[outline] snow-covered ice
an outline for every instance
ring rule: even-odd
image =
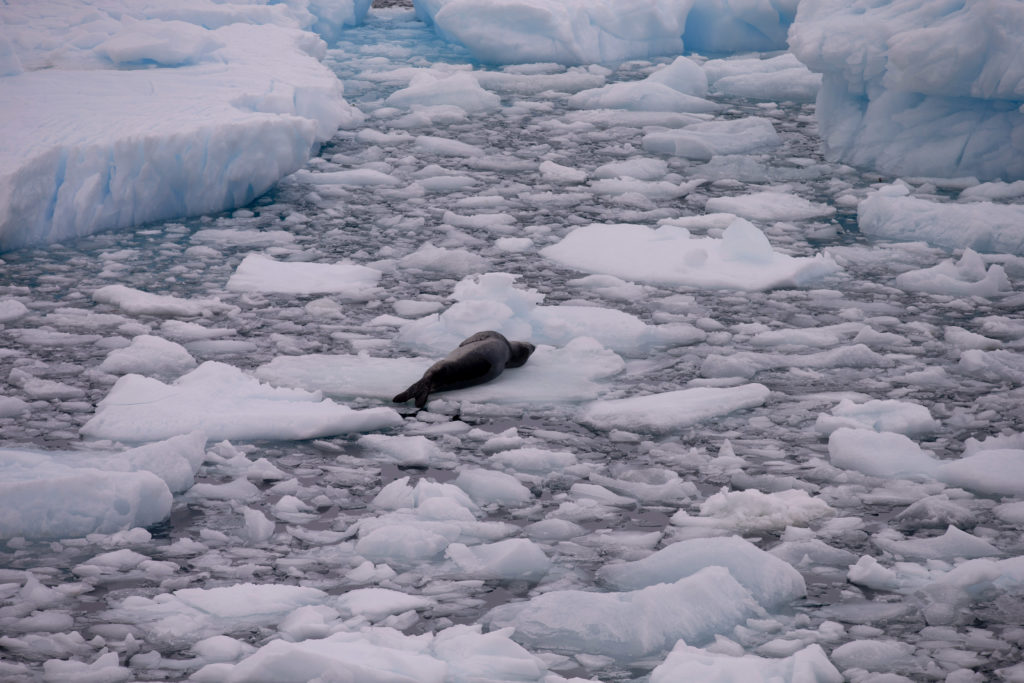
[[[1011,164],[1019,105],[1019,8],[1008,2],[721,0],[614,1],[450,0],[371,8],[369,1],[179,2],[61,1],[0,6],[0,118],[23,127],[3,140],[2,198],[0,314],[0,679],[13,680],[679,681],[1017,680],[1022,656],[1024,473],[1021,187]],[[423,411],[390,400],[467,336],[487,328],[538,345],[529,362],[484,385],[434,395]],[[915,166],[892,178],[889,160]],[[834,145],[856,141],[855,159]]]

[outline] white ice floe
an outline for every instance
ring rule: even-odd
[[[1012,290],[1012,286],[1003,266],[994,263],[986,268],[984,261],[978,253],[968,248],[958,261],[948,260],[931,267],[902,273],[896,277],[896,285],[906,291],[928,293],[962,297],[967,296],[994,297]]]
[[[279,261],[261,254],[251,253],[241,262],[227,283],[226,288],[232,291],[252,291],[291,294],[336,294],[349,301],[367,301],[380,293],[377,284],[382,275],[381,271],[365,266],[348,263],[316,263]]]
[[[941,462],[930,451],[926,451],[904,434],[860,428],[840,427],[831,433],[829,440],[829,458],[834,465],[848,469],[853,469],[872,476],[887,477],[934,476]]]
[[[998,449],[982,450],[953,461],[944,461],[938,469],[937,478],[948,484],[976,492],[982,495],[1015,497],[1024,496],[1024,449],[1004,448]]]
[[[807,526],[810,522],[835,515],[835,511],[823,500],[799,489],[790,489],[772,493],[765,493],[755,489],[748,489],[740,491],[723,490],[705,499],[700,507],[699,516],[691,516],[682,509],[672,516],[672,523],[681,526],[731,530],[744,532],[778,530],[791,526]]]
[[[132,339],[127,347],[112,350],[98,367],[103,372],[119,375],[133,373],[163,378],[175,378],[196,367],[197,363],[187,349],[179,344],[154,335],[140,335]]]
[[[767,401],[771,390],[760,384],[747,384],[742,386],[721,388],[713,387],[699,387],[619,399],[599,400],[585,406],[578,419],[593,428],[605,430],[617,429],[662,434],[680,430],[706,420],[762,405]]]
[[[788,40],[795,55],[812,69],[825,75],[815,108],[828,157],[898,175],[950,177],[974,176],[983,180],[1016,179],[1024,176],[1024,74],[1024,6],[1014,0],[964,4],[913,0],[879,3],[872,0],[826,0],[801,3]]]
[[[640,560],[618,564],[607,564],[598,571],[598,579],[617,590],[634,590],[661,583],[672,583],[709,566],[724,566],[736,581],[743,585],[759,603],[769,609],[778,608],[805,594],[804,578],[790,565],[737,536],[716,538],[697,538],[673,543]]]
[[[735,218],[720,238],[692,236],[688,229],[668,224],[655,229],[643,225],[621,224],[597,224],[576,228],[560,242],[540,250],[541,254],[564,265],[593,273],[609,274],[632,281],[663,285],[754,290],[803,285],[835,272],[839,268],[829,256],[793,257],[775,251],[763,233],[746,219]]]
[[[346,2],[314,15],[321,3],[296,3],[289,6],[229,5],[193,0],[170,9],[114,0],[87,3],[5,6],[0,12],[6,25],[36,25],[34,30],[15,33],[9,45],[18,70],[7,69],[1,87],[6,105],[0,112],[0,126],[5,132],[0,152],[0,250],[72,238],[103,230],[129,228],[148,221],[224,210],[249,203],[282,177],[300,168],[320,143],[330,138],[341,125],[357,125],[364,116],[344,101],[340,82],[320,60],[326,55],[323,40],[306,29],[314,26],[335,34],[342,23],[358,24],[370,3]]]
[[[651,672],[650,683],[675,683],[679,681],[715,681],[719,683],[774,683],[778,681],[789,681],[793,683],[842,683],[845,679],[831,662],[819,644],[809,645],[787,657],[763,657],[751,654],[733,655],[693,647],[680,640],[665,660]]]
[[[129,374],[119,379],[107,396],[97,405],[96,413],[81,429],[83,435],[92,438],[131,442],[153,441],[197,430],[203,431],[212,439],[305,439],[338,434],[371,431],[401,425],[401,418],[390,408],[355,410],[323,398],[321,393],[298,389],[276,388],[263,384],[235,367],[214,361],[208,361],[169,384],[139,375]]]
[[[708,88],[706,76],[696,63],[685,57],[679,57],[672,63],[637,81],[620,82],[581,91],[571,96],[568,101],[570,106],[582,109],[624,109],[632,111],[653,111],[707,113],[720,110],[722,106],[703,98]]]
[[[706,61],[703,66],[711,92],[718,95],[778,101],[813,102],[820,87],[822,76],[812,72],[790,53],[768,58],[742,56]]]
[[[656,130],[645,134],[642,140],[644,150],[656,154],[681,157],[698,161],[708,161],[716,155],[742,155],[766,151],[782,143],[770,119],[760,117],[746,117],[734,119],[709,121],[691,124],[676,130]]]
[[[830,410],[831,414],[819,414],[815,424],[815,430],[825,434],[830,434],[841,427],[866,428],[881,432],[894,432],[917,438],[938,430],[939,424],[925,405],[892,399],[872,400],[856,403],[849,399],[841,399],[839,403]]]
[[[148,315],[164,317],[191,317],[206,316],[230,310],[231,306],[222,303],[216,299],[185,299],[169,295],[154,294],[119,284],[103,286],[92,293],[92,298],[99,303],[114,305],[131,315]]]
[[[440,314],[434,314],[403,324],[399,329],[398,340],[401,344],[424,352],[447,353],[467,337],[481,330],[491,329],[500,332],[510,339],[566,347],[577,337],[591,337],[591,341],[579,342],[581,351],[589,355],[605,356],[607,352],[598,350],[593,341],[617,353],[634,355],[654,346],[669,344],[694,344],[706,336],[701,330],[686,324],[647,325],[632,315],[616,309],[574,305],[540,306],[545,296],[535,290],[515,288],[516,275],[508,273],[488,273],[470,276],[457,283],[451,296],[456,302]],[[480,386],[468,391],[488,391]],[[611,370],[607,363],[601,361],[602,366]],[[534,357],[524,368],[534,363]]]
[[[715,212],[732,213],[745,218],[759,221],[800,220],[829,217],[835,214],[835,207],[809,201],[791,193],[775,191],[761,191],[750,194],[726,197],[716,197],[709,200],[704,207],[707,212]]]
[[[722,566],[708,566],[675,582],[657,584],[636,590],[610,593],[575,590],[553,590],[527,600],[498,606],[484,615],[483,621],[492,628],[514,627],[514,639],[530,647],[547,647],[566,652],[592,653],[623,660],[659,655],[668,650],[680,639],[696,643],[708,642],[717,633],[727,632],[748,618],[764,616],[766,609]]]
[[[1018,228],[1024,220],[1024,206],[974,202],[966,204],[942,203],[910,196],[908,187],[903,182],[896,182],[872,193],[858,205],[858,222],[861,233],[884,239],[906,241],[922,240],[947,249],[970,248],[979,252],[1024,255],[1024,233]]]
[[[433,397],[472,402],[544,405],[579,402],[594,399],[607,389],[601,381],[619,374],[625,367],[623,359],[592,339],[576,338],[563,347],[539,346],[524,366],[506,371],[496,380],[485,384],[435,395]],[[259,378],[276,386],[299,387],[337,398],[367,397],[388,400],[418,379],[438,358],[379,358],[366,355],[314,355],[281,356],[258,368],[256,374]]]
[[[189,488],[204,457],[205,436],[198,432],[127,450],[42,451],[0,448],[0,539],[17,537],[53,539],[81,537],[95,533],[108,534],[134,527],[143,527],[162,521],[170,514],[172,494]]]
[[[408,109],[444,105],[454,105],[468,113],[478,113],[497,109],[501,101],[499,96],[484,89],[471,73],[459,72],[448,74],[435,74],[428,71],[420,71],[411,80],[408,86],[393,93],[384,102],[389,106]]]

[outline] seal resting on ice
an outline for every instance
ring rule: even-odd
[[[455,350],[429,368],[419,380],[393,398],[394,403],[403,403],[414,397],[416,407],[422,409],[431,393],[463,388],[487,382],[497,377],[507,368],[517,368],[525,364],[536,347],[528,342],[509,341],[500,333],[493,331],[483,331],[474,334],[461,342]]]

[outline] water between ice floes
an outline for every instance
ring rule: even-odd
[[[478,622],[488,609],[532,596],[536,581],[496,579],[471,570],[446,584],[431,567],[406,566],[396,579],[381,573],[358,583],[347,577],[351,555],[330,553],[353,523],[381,514],[367,504],[387,485],[401,479],[447,483],[494,466],[486,440],[504,432],[507,446],[573,453],[584,466],[527,475],[528,500],[495,479],[484,484],[511,497],[501,506],[485,506],[480,519],[523,526],[547,519],[581,524],[584,536],[555,529],[532,536],[552,562],[541,590],[594,588],[598,568],[704,532],[684,519],[709,514],[717,501],[724,525],[795,565],[807,581],[808,595],[733,637],[749,652],[780,656],[814,642],[840,653],[839,669],[873,665],[917,679],[938,679],[962,667],[988,674],[1021,658],[1023,603],[1020,587],[949,598],[957,616],[925,623],[925,610],[943,596],[885,589],[877,582],[848,583],[848,568],[866,555],[892,568],[891,544],[939,536],[942,514],[905,515],[908,506],[929,495],[944,496],[967,515],[966,529],[1009,556],[1021,550],[1020,527],[993,513],[993,501],[912,477],[872,477],[830,465],[828,439],[814,425],[843,399],[898,399],[927,406],[936,428],[914,440],[941,458],[960,457],[967,439],[1021,431],[1019,380],[959,370],[960,349],[942,336],[947,325],[979,332],[979,322],[1017,315],[1003,300],[909,293],[893,285],[896,274],[937,264],[950,255],[925,245],[870,244],[857,233],[854,198],[863,197],[880,176],[825,162],[819,154],[811,104],[720,99],[722,120],[752,115],[770,118],[784,142],[769,153],[672,164],[665,172],[709,181],[683,197],[597,192],[537,171],[542,158],[588,172],[602,164],[641,157],[642,117],[568,109],[565,94],[606,82],[637,80],[668,60],[629,62],[616,69],[506,68],[488,86],[502,97],[500,109],[464,115],[453,109],[418,114],[382,102],[410,81],[409,67],[465,68],[468,57],[399,10],[373,10],[366,25],[348,32],[327,59],[345,82],[346,98],[369,114],[365,131],[341,131],[308,166],[315,173],[361,168],[398,179],[393,185],[314,185],[300,174],[243,210],[5,254],[3,294],[30,301],[29,313],[4,328],[0,375],[53,380],[54,397],[29,396],[12,381],[10,395],[33,401],[29,417],[2,418],[3,446],[72,447],[114,378],[95,371],[111,349],[144,332],[174,337],[155,315],[134,315],[94,301],[91,292],[112,283],[188,299],[219,298],[237,310],[193,319],[224,334],[185,344],[197,361],[213,359],[251,371],[280,355],[369,352],[380,356],[409,355],[395,343],[396,327],[369,323],[410,300],[441,307],[463,275],[487,271],[519,273],[518,287],[537,289],[547,306],[568,302],[624,310],[649,323],[696,322],[708,335],[697,344],[660,348],[626,360],[626,372],[612,379],[614,397],[677,390],[697,379],[722,383],[714,364],[729,350],[745,355],[746,377],[772,389],[767,404],[699,422],[666,436],[590,430],[560,408],[441,405],[395,433],[427,435],[442,454],[423,468],[397,466],[384,455],[349,438],[217,445],[197,481],[218,485],[237,479],[239,450],[281,470],[242,495],[179,494],[169,521],[152,528],[153,539],[112,541],[160,563],[127,562],[98,570],[88,561],[105,549],[84,541],[0,545],[0,609],[18,613],[20,592],[2,589],[28,569],[68,596],[50,621],[24,622],[0,646],[7,662],[37,672],[47,658],[92,660],[104,645],[124,655],[159,653],[131,661],[135,677],[173,678],[188,675],[189,638],[155,639],[136,626],[112,624],[109,610],[127,597],[244,582],[298,584],[340,594],[357,584],[442,596],[397,625],[414,634]],[[761,222],[775,250],[803,257],[829,249],[843,270],[810,287],[751,292],[573,284],[585,274],[567,269],[537,254],[579,225],[614,222],[655,225],[659,219],[701,214],[708,200],[784,186],[786,191],[836,208],[834,217]],[[324,302],[320,296],[227,292],[224,286],[247,253],[261,250],[283,260],[391,264],[378,285],[384,292],[367,302]],[[712,499],[723,485],[733,491],[806,492],[828,504],[830,514],[798,519],[803,502],[745,525],[739,500]],[[558,673],[620,681],[646,675],[664,656],[635,661],[563,653],[544,660]],[[573,484],[668,481],[677,472],[684,495],[622,501]],[[907,552],[900,580],[945,570],[951,560]],[[481,158],[415,140],[419,135],[453,139],[488,150]],[[242,513],[246,506],[280,521],[272,540],[254,543],[260,525]],[[259,647],[276,630],[267,623],[231,633]],[[512,224],[458,219],[485,213],[508,214]],[[827,351],[857,343],[875,353],[856,357]],[[394,265],[427,244],[456,251],[431,253]],[[891,653],[864,649],[870,640],[895,642]],[[772,329],[827,328],[819,338]],[[1007,268],[1016,290],[1024,273]],[[57,637],[76,630],[84,640]]]

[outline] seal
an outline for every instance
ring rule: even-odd
[[[458,389],[485,383],[497,377],[507,368],[517,368],[525,364],[536,347],[528,342],[509,341],[500,333],[493,331],[483,331],[474,334],[460,343],[458,347],[444,358],[431,366],[419,380],[393,398],[394,403],[403,403],[414,397],[416,408],[423,408],[430,393]]]

